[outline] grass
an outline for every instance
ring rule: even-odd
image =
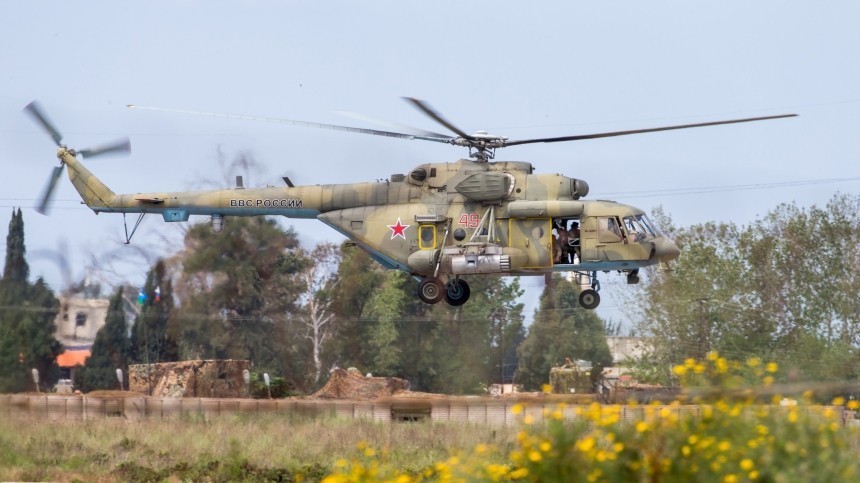
[[[214,481],[266,480],[271,481],[318,480],[333,470],[336,461],[361,457],[366,446],[386,451],[389,461],[405,472],[416,473],[440,460],[447,458],[451,451],[470,451],[478,444],[492,444],[513,449],[517,429],[472,425],[429,423],[381,423],[370,421],[327,418],[225,416],[208,420],[189,418],[174,421],[105,419],[86,421],[43,421],[32,419],[0,419],[0,480],[115,481],[209,480]]]

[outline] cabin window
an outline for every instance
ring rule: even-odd
[[[623,240],[620,228],[615,217],[598,217],[598,241],[601,243],[615,243],[620,242]]]
[[[419,249],[432,249],[436,247],[436,229],[435,225],[419,225]]]

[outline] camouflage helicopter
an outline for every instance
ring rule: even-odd
[[[62,144],[62,137],[35,101],[24,108],[54,140],[60,164],[51,175],[37,210],[45,214],[64,165],[72,183],[88,207],[97,213],[139,214],[130,236],[126,225],[127,244],[146,214],[160,213],[165,222],[185,222],[192,215],[209,215],[214,232],[221,231],[226,217],[271,215],[317,219],[344,235],[386,268],[403,270],[420,280],[416,295],[428,305],[443,301],[457,307],[468,301],[471,289],[462,276],[483,275],[540,275],[548,277],[554,272],[573,272],[582,288],[579,300],[581,307],[594,310],[600,303],[598,272],[618,271],[625,275],[629,284],[639,283],[638,269],[658,264],[666,266],[680,254],[680,249],[637,207],[606,200],[585,201],[590,188],[585,181],[557,174],[536,174],[531,163],[515,161],[493,162],[496,149],[526,144],[562,142],[791,117],[796,114],[768,116],[582,135],[516,140],[482,131],[469,135],[445,119],[425,102],[407,97],[409,103],[450,131],[454,136],[410,128],[413,134],[291,120],[215,114],[136,106],[143,109],[266,120],[296,125],[399,138],[444,143],[467,148],[470,159],[419,165],[406,174],[396,174],[382,182],[304,186],[296,186],[286,176],[282,187],[244,188],[239,176],[233,189],[200,191],[115,194],[76,158],[129,150],[128,139],[92,149],[75,150]]]

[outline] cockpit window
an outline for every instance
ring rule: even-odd
[[[661,234],[660,230],[657,227],[645,214],[641,214],[636,216],[637,220],[640,221],[651,235],[652,236],[660,236]]]
[[[639,241],[648,238],[656,237],[662,235],[655,225],[645,214],[640,214],[633,216],[628,216],[623,219],[624,226],[627,231],[629,236],[632,241]]]
[[[629,216],[624,218],[624,224],[629,236],[630,240],[636,242],[644,239],[653,235],[646,227],[639,217]]]

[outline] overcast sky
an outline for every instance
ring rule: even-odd
[[[61,181],[50,217],[32,211],[56,160],[53,144],[20,109],[38,98],[70,146],[81,148],[129,135],[132,156],[95,158],[85,164],[117,193],[185,190],[220,177],[219,150],[228,161],[246,152],[266,169],[246,178],[246,186],[281,185],[280,176],[288,175],[298,184],[364,182],[407,171],[421,163],[454,161],[466,153],[451,146],[264,123],[126,109],[126,104],[265,116],[378,128],[335,113],[340,109],[436,131],[444,130],[399,99],[402,95],[424,99],[467,133],[480,129],[514,138],[547,137],[796,112],[799,118],[567,143],[512,147],[500,152],[496,159],[530,161],[540,173],[558,172],[588,181],[593,198],[613,198],[648,210],[660,204],[680,226],[714,220],[747,224],[780,203],[823,204],[838,191],[856,194],[860,188],[856,138],[860,121],[860,3],[853,1],[653,1],[647,2],[375,1],[171,1],[137,2],[0,2],[0,86],[1,208],[23,207],[32,277],[44,276],[55,289],[66,283],[56,253],[67,251],[72,281],[82,278],[92,256],[127,260],[113,276],[141,285],[148,267],[140,252],[153,256],[176,248],[181,230],[155,216],[146,217],[131,247],[124,246],[121,215],[95,215],[82,205],[66,177]],[[284,220],[299,231],[305,245],[341,237],[315,220]],[[602,314],[620,318],[615,294],[626,290],[621,277],[604,276]],[[523,279],[531,300],[538,296],[543,280]],[[701,190],[759,184],[760,189]],[[691,189],[697,194],[657,191]]]

